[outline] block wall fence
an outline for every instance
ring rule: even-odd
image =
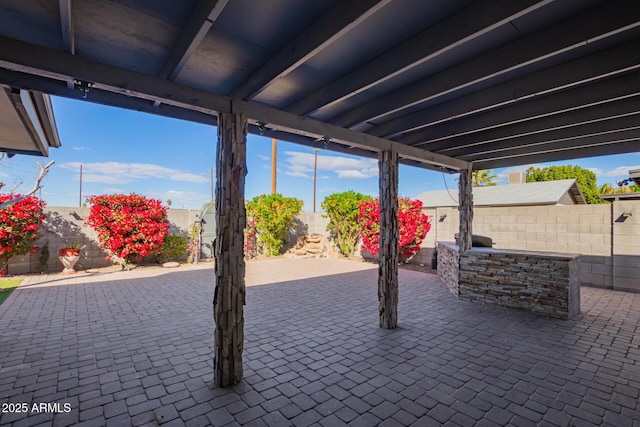
[[[511,249],[581,254],[579,272],[579,278],[582,285],[621,290],[640,292],[640,201],[616,201],[612,204],[592,205],[508,207],[474,207],[473,233],[492,237],[495,249]],[[432,227],[423,243],[421,252],[414,262],[429,262],[437,241],[452,241],[459,228],[458,212],[456,208],[424,209],[431,220]]]
[[[506,207],[474,207],[473,233],[492,237],[496,249],[517,249],[581,254],[580,281],[582,285],[640,292],[640,201],[617,201],[612,204],[600,205]],[[47,207],[47,221],[41,231],[43,235],[37,243],[41,246],[48,242],[50,256],[47,265],[47,272],[57,272],[61,267],[57,257],[57,250],[74,241],[84,248],[82,257],[77,266],[79,270],[111,265],[104,257],[108,254],[98,246],[97,237],[91,228],[84,226],[84,221],[89,212],[89,208]],[[437,241],[452,241],[459,228],[458,208],[431,208],[423,210],[431,219],[431,229],[422,245],[421,251],[412,258],[410,262],[430,265],[434,248]],[[326,227],[329,221],[319,213],[303,212],[296,220],[285,250],[294,244],[298,236],[308,233],[328,234]],[[200,210],[170,209],[168,215],[171,226],[171,233],[185,236],[190,225],[198,218]],[[10,274],[34,273],[39,271],[39,259],[37,251],[34,255],[13,258],[9,265]]]
[[[62,266],[58,258],[58,250],[65,247],[74,242],[82,249],[81,257],[76,266],[76,270],[104,267],[113,264],[105,257],[109,254],[99,246],[97,236],[93,229],[84,225],[85,220],[89,213],[89,208],[55,207],[47,207],[45,221],[38,232],[42,235],[38,240],[37,245],[41,247],[47,244],[50,255],[44,271],[50,273],[62,270]],[[200,210],[170,209],[168,213],[171,234],[186,236],[190,226],[198,217]],[[18,274],[42,272],[39,258],[40,252],[36,251],[33,255],[28,255],[12,258],[9,263],[9,273],[14,275]]]
[[[99,246],[97,235],[92,229],[84,224],[85,220],[89,213],[89,207],[46,207],[46,219],[39,231],[42,236],[38,240],[37,244],[40,248],[47,243],[50,254],[44,272],[54,273],[63,269],[58,257],[58,250],[73,242],[77,243],[82,249],[81,258],[76,265],[76,270],[105,267],[113,264],[107,258],[108,252]],[[289,243],[282,249],[286,250],[295,244],[298,236],[306,234],[315,233],[328,235],[326,228],[329,221],[319,213],[302,212],[297,218],[288,237]],[[168,216],[171,234],[187,237],[188,229],[200,217],[200,210],[174,209],[168,209]],[[41,272],[39,257],[39,251],[34,254],[11,258],[9,265],[9,273],[15,275],[20,274]]]

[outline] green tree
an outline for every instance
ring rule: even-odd
[[[497,177],[497,175],[492,174],[492,170],[488,169],[489,170],[480,170],[473,172],[472,179],[472,186],[475,187],[495,186],[497,185],[494,181]]]
[[[355,252],[360,237],[361,225],[358,221],[359,204],[364,200],[371,200],[372,197],[350,190],[345,192],[332,194],[326,197],[320,206],[327,212],[323,216],[329,218],[328,228],[342,255],[349,257]]]
[[[600,192],[596,182],[596,175],[591,171],[580,166],[566,165],[561,166],[554,166],[542,168],[536,168],[530,167],[526,173],[526,182],[536,182],[569,179],[575,179],[585,198],[588,204],[599,204],[607,202],[599,197]]]
[[[255,225],[258,233],[258,250],[268,256],[279,255],[282,247],[286,240],[287,234],[294,219],[300,212],[302,208],[303,202],[297,199],[284,197],[280,194],[263,195],[254,198],[246,204],[247,216],[255,221]]]

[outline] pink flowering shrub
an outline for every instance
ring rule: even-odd
[[[126,195],[122,194],[91,196],[87,198],[87,202],[91,204],[90,213],[85,222],[97,232],[99,241],[102,247],[108,250],[116,257],[124,260],[124,267],[138,262],[145,256],[151,254],[157,254],[161,249],[169,228],[166,209],[158,200],[135,194]]]
[[[412,200],[408,198],[399,198],[398,215],[399,237],[398,249],[400,254],[408,259],[412,257],[418,251],[423,240],[430,228],[430,224],[428,216],[422,213],[422,202],[419,200]],[[378,198],[371,200],[365,200],[360,203],[359,210],[358,219],[362,226],[361,234],[362,242],[362,249],[370,252],[373,256],[377,256],[379,249],[380,217],[380,206]]]
[[[0,210],[0,276],[6,275],[8,263],[11,257],[20,255],[33,254],[37,248],[36,243],[38,236],[38,229],[45,217],[44,213],[45,203],[41,200],[34,196],[30,196]],[[22,196],[19,194],[0,194],[0,204]]]

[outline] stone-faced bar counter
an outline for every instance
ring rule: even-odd
[[[458,263],[459,251],[455,243],[438,242],[438,273],[449,290],[463,300],[474,301],[500,306],[525,310],[535,313],[568,320],[580,312],[579,255],[515,250],[501,250],[489,248],[474,248],[463,254]]]

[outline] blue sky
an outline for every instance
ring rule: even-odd
[[[215,167],[216,128],[208,126],[79,101],[52,97],[62,148],[51,150],[49,159],[26,156],[6,157],[0,161],[0,180],[6,184],[3,190],[29,191],[39,170],[33,159],[45,163],[55,159],[55,164],[43,181],[42,196],[49,206],[78,206],[80,201],[80,164],[83,165],[82,195],[134,192],[165,201],[172,199],[172,208],[198,209],[211,198],[210,169]],[[339,154],[326,150],[319,150],[317,188],[317,208],[326,195],[336,192],[353,190],[374,196],[378,193],[377,160]],[[277,191],[285,196],[303,199],[305,211],[313,211],[313,149],[278,140],[277,165]],[[247,149],[246,199],[250,199],[260,194],[271,192],[271,138],[249,135]],[[598,178],[598,184],[611,183],[628,177],[628,170],[640,168],[640,153],[635,153],[533,165],[574,164],[593,170]],[[402,196],[415,197],[425,191],[456,188],[456,176],[405,166],[400,166],[399,191]],[[530,164],[516,167],[493,170],[499,184],[505,184],[508,171],[526,170]]]

